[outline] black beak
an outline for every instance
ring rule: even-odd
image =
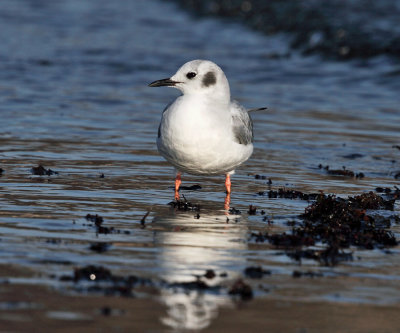
[[[179,82],[171,80],[170,78],[168,78],[159,80],[153,82],[148,85],[149,87],[153,87],[170,86],[174,86]]]

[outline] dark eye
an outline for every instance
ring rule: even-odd
[[[186,77],[189,79],[191,79],[195,77],[196,75],[196,73],[192,72],[188,72],[190,73],[187,73]]]

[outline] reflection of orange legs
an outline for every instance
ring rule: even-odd
[[[224,204],[224,208],[225,210],[229,210],[230,200],[231,189],[231,185],[230,174],[226,174],[225,186],[226,188],[226,195]]]
[[[225,198],[224,205],[224,209],[228,211],[230,208],[230,199],[231,201],[230,193],[227,193]]]
[[[181,173],[179,172],[177,172],[175,182],[175,200],[179,201],[178,200],[180,199],[179,194],[179,189],[182,181],[181,180]]]

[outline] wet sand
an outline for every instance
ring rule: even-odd
[[[398,315],[399,305],[389,306],[360,305],[356,304],[338,304],[314,302],[304,302],[282,301],[276,300],[272,301],[260,299],[248,304],[241,305],[234,309],[221,309],[220,314],[216,320],[203,332],[218,332],[224,330],[228,330],[232,332],[242,332],[246,331],[257,332],[305,332],[309,333],[324,332],[334,333],[343,332],[395,332],[400,326],[400,321]]]
[[[156,299],[148,298],[137,298],[109,297],[97,295],[81,295],[65,293],[61,290],[47,286],[31,284],[15,283],[3,283],[0,286],[1,309],[0,314],[0,331],[5,332],[72,332],[109,332],[113,331],[128,332],[164,332],[165,328],[159,320],[159,314],[165,312],[165,308]],[[1,265],[2,276],[5,272],[14,276],[27,275],[24,268]],[[156,294],[153,298],[157,298]]]
[[[108,332],[112,331],[127,332],[171,332],[160,320],[160,316],[166,316],[168,310],[160,301],[160,296],[156,290],[151,297],[141,298],[111,297],[96,295],[73,294],[46,286],[20,283],[6,284],[2,282],[0,288],[1,307],[0,320],[1,330],[5,332],[30,332],[34,331],[47,332]],[[398,312],[400,308],[399,304],[385,305],[362,304],[342,302],[299,301],[280,299],[266,299],[262,298],[247,302],[241,301],[235,302],[228,307],[221,307],[211,325],[201,332],[218,332],[222,331],[239,332],[247,331],[256,332],[369,332],[395,332],[400,326]],[[1,275],[25,277],[30,275],[25,268],[1,265]],[[180,332],[193,332],[193,330],[179,329]]]

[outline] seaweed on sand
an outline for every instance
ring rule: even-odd
[[[198,204],[192,204],[191,202],[187,201],[185,197],[182,194],[183,199],[176,200],[172,201],[167,205],[169,205],[175,209],[179,211],[200,211],[200,205]]]
[[[33,167],[31,168],[31,172],[33,175],[37,175],[41,176],[45,175],[50,176],[59,173],[56,171],[54,171],[50,169],[46,169],[43,165],[38,165],[37,167]]]
[[[393,210],[396,198],[385,199],[373,192],[369,192],[346,199],[339,198],[332,195],[319,195],[316,201],[307,207],[304,213],[299,216],[302,220],[300,224],[293,227],[291,234],[265,234],[259,233],[250,235],[258,242],[268,241],[275,246],[286,250],[288,255],[297,260],[304,258],[317,260],[324,265],[330,266],[335,265],[339,262],[352,259],[351,253],[342,250],[351,246],[369,249],[397,246],[398,242],[392,232],[386,228],[391,225],[391,219],[369,213],[366,210]],[[322,250],[308,249],[303,251],[302,247],[314,246],[318,241],[328,245]]]

